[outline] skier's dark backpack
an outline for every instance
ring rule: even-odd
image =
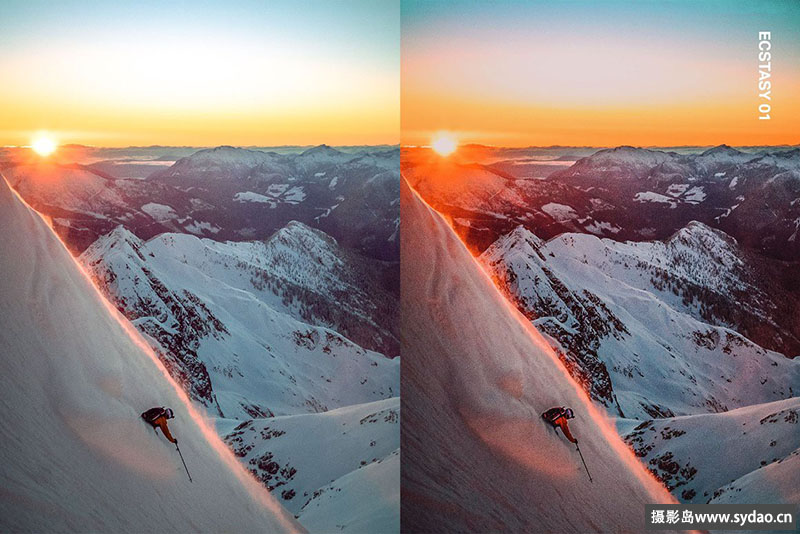
[[[171,418],[171,411],[163,407],[154,407],[142,413],[141,417],[154,428],[156,427],[155,420],[162,416],[166,416],[167,419]]]
[[[570,419],[574,417],[571,409],[566,408],[562,406],[563,407],[555,407],[548,410],[541,415],[543,419],[544,419],[553,426],[557,426],[555,422],[562,416],[568,419]]]

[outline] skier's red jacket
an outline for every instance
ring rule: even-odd
[[[159,427],[164,435],[169,441],[173,443],[177,443],[177,441],[171,434],[168,428],[167,422],[167,418],[163,415],[155,419],[153,423]]]
[[[571,433],[568,426],[567,418],[562,415],[556,419],[553,423],[561,428],[562,431],[566,438],[573,443],[577,444],[577,439],[574,438]]]

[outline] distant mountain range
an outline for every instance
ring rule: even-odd
[[[80,253],[99,237],[121,224],[144,240],[164,232],[179,232],[217,239],[242,241],[267,238],[293,219],[323,230],[345,247],[354,249],[369,257],[390,261],[399,260],[397,232],[399,227],[399,149],[382,148],[345,152],[322,145],[299,153],[282,154],[228,147],[200,150],[169,165],[151,165],[153,171],[147,179],[119,178],[113,174],[115,166],[6,162],[3,171],[9,181],[35,209],[52,217],[54,228],[75,253]]]
[[[545,179],[521,179],[506,167],[501,170],[483,163],[465,164],[445,163],[406,165],[403,171],[410,182],[435,207],[453,217],[455,227],[470,245],[481,252],[498,238],[521,225],[535,230],[544,240],[564,232],[584,232],[615,239],[640,241],[667,238],[691,221],[699,221],[724,231],[745,247],[770,258],[793,261],[800,259],[800,148],[785,150],[763,149],[755,153],[747,153],[722,145],[698,154],[686,154],[628,147],[602,150],[552,172]],[[445,175],[459,176],[457,180],[441,179]],[[433,174],[438,179],[426,179]]]

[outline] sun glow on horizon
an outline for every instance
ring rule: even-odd
[[[29,133],[45,126],[60,143],[115,147],[160,145],[167,146],[202,146],[361,145],[398,144],[400,136],[399,85],[400,13],[396,3],[355,0],[351,2],[261,2],[257,0],[194,3],[189,11],[184,3],[156,2],[135,3],[64,0],[55,11],[46,0],[8,0],[0,10],[6,23],[0,48],[0,72],[8,73],[0,87],[4,121],[0,127],[0,145],[30,145]]]
[[[562,146],[713,146],[724,143],[739,146],[797,144],[800,119],[800,70],[793,68],[800,56],[800,40],[792,39],[800,22],[800,3],[764,0],[765,9],[754,11],[748,0],[730,0],[723,2],[643,2],[635,10],[622,0],[561,2],[500,0],[493,2],[403,0],[402,87],[402,145],[418,145],[428,142],[430,133],[444,124],[457,132],[471,132],[460,142],[510,147]],[[771,106],[776,111],[768,121],[759,119],[758,75],[758,29],[770,28],[774,49],[781,38],[781,52],[772,51]]]
[[[449,132],[438,132],[434,137],[431,143],[431,148],[441,156],[446,157],[453,153],[457,149],[458,143],[454,136]]]
[[[55,151],[58,145],[54,139],[46,133],[38,133],[31,143],[31,148],[38,154],[43,157],[47,157]]]

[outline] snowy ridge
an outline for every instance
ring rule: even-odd
[[[643,522],[640,505],[650,502],[673,502],[672,496],[647,473],[605,418],[567,374],[542,337],[506,301],[441,216],[428,207],[404,180],[400,185],[403,214],[401,238],[404,254],[412,255],[416,261],[401,264],[404,393],[402,398],[403,498],[403,526],[410,531],[549,531],[568,532],[642,530]],[[555,405],[570,405],[578,415],[572,425],[595,482],[589,483],[575,449],[538,417],[540,413]]]
[[[618,170],[626,166],[643,169],[649,168],[663,163],[669,160],[678,154],[627,146],[622,146],[611,149],[600,150],[594,154],[584,159],[589,160],[597,167],[605,171]]]
[[[146,335],[173,375],[182,382],[191,396],[224,417],[237,419],[314,412],[391,397],[399,393],[399,362],[363,348],[332,329],[314,325],[309,319],[324,318],[332,326],[364,335],[375,327],[364,319],[376,303],[343,275],[356,276],[359,272],[338,255],[333,240],[299,223],[289,225],[266,243],[222,243],[183,234],[163,234],[145,243],[120,227],[91,246],[80,258],[103,291]]]
[[[0,398],[7,409],[2,410],[2,474],[4,491],[0,501],[0,529],[11,531],[112,531],[119,532],[254,531],[299,531],[303,530],[244,470],[171,380],[133,328],[105,302],[40,216],[27,207],[1,178],[0,183],[0,259],[3,275],[0,279],[0,344],[6,352],[0,362]],[[140,412],[155,405],[172,406],[176,416],[171,426],[195,481],[190,484],[176,451],[139,419]]]
[[[586,234],[564,234],[544,243],[523,227],[498,240],[480,257],[507,298],[541,331],[585,390],[614,414],[639,419],[720,411],[792,397],[800,381],[800,363],[761,347],[729,327],[718,324],[728,320],[734,324],[756,316],[760,329],[776,328],[767,318],[772,310],[759,308],[765,302],[757,288],[751,285],[733,239],[702,224],[693,222],[666,242],[622,243]]]

